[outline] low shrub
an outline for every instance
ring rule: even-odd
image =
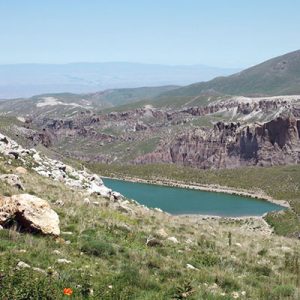
[[[219,286],[224,290],[227,292],[239,290],[240,288],[239,284],[232,278],[228,276],[217,276],[215,279],[215,283]]]
[[[289,285],[280,285],[276,287],[275,287],[272,293],[273,299],[281,299],[287,297],[291,297],[293,296],[295,292],[295,288],[293,286]]]
[[[267,266],[255,266],[254,268],[253,266],[253,271],[259,275],[268,276],[270,276],[271,272],[272,274],[272,269]]]
[[[116,252],[113,246],[109,243],[105,241],[99,240],[88,240],[83,243],[81,247],[81,251],[88,254],[100,257],[108,257],[116,254]]]

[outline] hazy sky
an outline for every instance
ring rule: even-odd
[[[294,0],[0,0],[0,63],[20,63],[24,62],[47,63],[122,61],[167,64],[202,64],[226,67],[246,67],[284,53],[300,49],[300,0]]]

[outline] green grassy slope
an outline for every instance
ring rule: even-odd
[[[264,225],[258,221],[198,220],[169,216],[159,213],[147,212],[130,215],[111,209],[108,200],[97,197],[90,197],[91,201],[99,201],[99,206],[88,206],[83,204],[84,193],[70,189],[62,184],[37,175],[29,170],[29,174],[20,176],[27,192],[48,200],[60,216],[62,236],[58,239],[18,232],[15,227],[0,230],[0,299],[52,299],[67,299],[63,294],[64,287],[73,289],[72,299],[135,299],[144,300],[187,299],[230,300],[235,298],[244,299],[299,299],[300,292],[299,288],[300,278],[299,268],[300,250],[298,241],[264,233],[258,229]],[[16,162],[9,164],[0,157],[0,173],[14,173]],[[10,195],[20,192],[16,189],[1,183],[0,188],[0,195]],[[155,236],[161,243],[155,247],[146,246],[145,241],[150,236]],[[163,228],[168,236],[176,237],[178,244],[160,237],[157,231]],[[16,267],[20,260],[32,267],[22,269]],[[70,263],[60,264],[57,259],[66,259]],[[57,200],[64,200],[64,206],[55,204]],[[187,264],[192,265],[195,269],[188,268]]]
[[[157,101],[173,97],[176,102],[176,97],[194,97],[204,93],[232,95],[275,95],[296,94],[300,94],[300,50],[277,57],[255,66],[233,75],[226,77],[219,77],[207,82],[197,83],[168,92],[158,97]]]
[[[105,91],[102,93],[98,93],[91,97],[97,99],[95,102],[100,101],[104,101],[111,104],[113,106],[128,104],[136,101],[140,101],[144,99],[150,99],[157,96],[162,93],[178,88],[178,86],[163,86],[159,87],[151,87],[131,88],[117,89]]]

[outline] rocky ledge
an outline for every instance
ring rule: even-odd
[[[133,162],[137,164],[158,163],[174,163],[186,166],[191,166],[205,169],[232,168],[251,165],[264,166],[300,164],[300,121],[293,117],[279,117],[263,124],[256,123],[244,126],[237,122],[226,123],[222,122],[216,123],[213,129],[201,128],[197,128],[162,144],[154,151],[145,155],[138,157]]]
[[[7,164],[13,164],[13,160],[18,160],[18,164],[24,165],[16,168],[15,170],[17,174],[0,174],[0,183],[3,182],[20,190],[25,190],[25,189],[18,174],[23,175],[28,173],[28,170],[32,170],[41,175],[63,183],[73,188],[83,190],[85,195],[95,194],[110,199],[116,208],[125,210],[126,206],[124,206],[125,201],[120,193],[113,191],[105,186],[99,176],[95,174],[91,174],[85,170],[80,171],[59,161],[51,159],[35,150],[36,149],[25,149],[14,141],[0,133],[0,154],[4,156]],[[21,230],[25,230],[31,232],[37,232],[43,234],[56,236],[60,236],[59,217],[56,212],[52,209],[47,201],[29,194],[20,194],[9,197],[0,196],[0,227],[8,227],[15,223]],[[87,198],[83,202],[90,202]]]
[[[92,174],[85,170],[78,170],[57,160],[52,159],[40,153],[34,149],[25,149],[14,141],[0,133],[0,154],[6,156],[9,162],[10,161],[15,159],[20,161],[25,167],[28,167],[43,176],[51,178],[56,181],[62,182],[69,186],[81,189],[86,190],[88,194],[97,194],[101,196],[111,198],[115,200],[122,198],[122,194],[113,191],[105,186],[100,177],[96,174]]]

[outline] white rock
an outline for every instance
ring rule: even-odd
[[[52,172],[50,172],[52,178],[57,181],[63,181],[64,179],[62,172],[63,171],[57,170],[52,170]]]
[[[111,193],[112,190],[103,185],[101,186],[100,186],[94,182],[91,182],[90,186],[88,190],[89,195],[90,194],[94,194],[92,193],[98,194],[105,197],[109,197]]]
[[[64,206],[64,201],[61,200],[57,200],[55,203],[55,205],[62,206]]]
[[[58,258],[57,263],[62,264],[68,264],[73,263],[69,260],[65,259],[59,259]]]
[[[36,267],[34,267],[31,269],[35,271],[43,274],[45,275],[48,273],[46,271]]]
[[[287,253],[292,251],[292,249],[288,247],[284,246],[281,247],[281,248],[283,252]]]
[[[167,240],[172,242],[176,244],[179,243],[179,242],[176,237],[168,237]]]
[[[29,149],[32,154],[37,154],[38,153],[36,149],[32,148],[30,149]]]
[[[111,194],[115,200],[118,200],[124,198],[122,194],[118,192],[113,191]]]
[[[27,253],[27,250],[23,249],[21,249],[17,252],[22,253]]]
[[[16,168],[16,173],[19,174],[23,175],[28,173],[27,169],[24,168],[20,166]]]
[[[190,264],[186,264],[186,268],[188,269],[195,270],[199,270],[197,268]]]
[[[83,202],[85,205],[89,205],[90,203],[90,202],[89,198],[85,198],[84,200],[83,198]]]
[[[165,228],[163,228],[159,229],[159,230],[155,232],[155,235],[159,237],[164,239],[168,237],[168,235],[164,229]]]
[[[69,235],[69,236],[74,234],[72,233],[74,232],[61,232],[62,235]]]
[[[155,211],[160,212],[164,212],[159,208],[154,208]]]
[[[19,263],[18,261],[17,268],[20,269],[31,268],[31,266],[24,262],[20,261]]]
[[[33,155],[33,159],[37,162],[40,162],[42,160],[39,154],[40,153],[37,153]]]
[[[88,176],[89,181],[96,183],[98,185],[103,185],[103,182],[101,178],[96,174],[92,174]],[[86,177],[87,173],[85,172],[83,172],[85,175]]]

